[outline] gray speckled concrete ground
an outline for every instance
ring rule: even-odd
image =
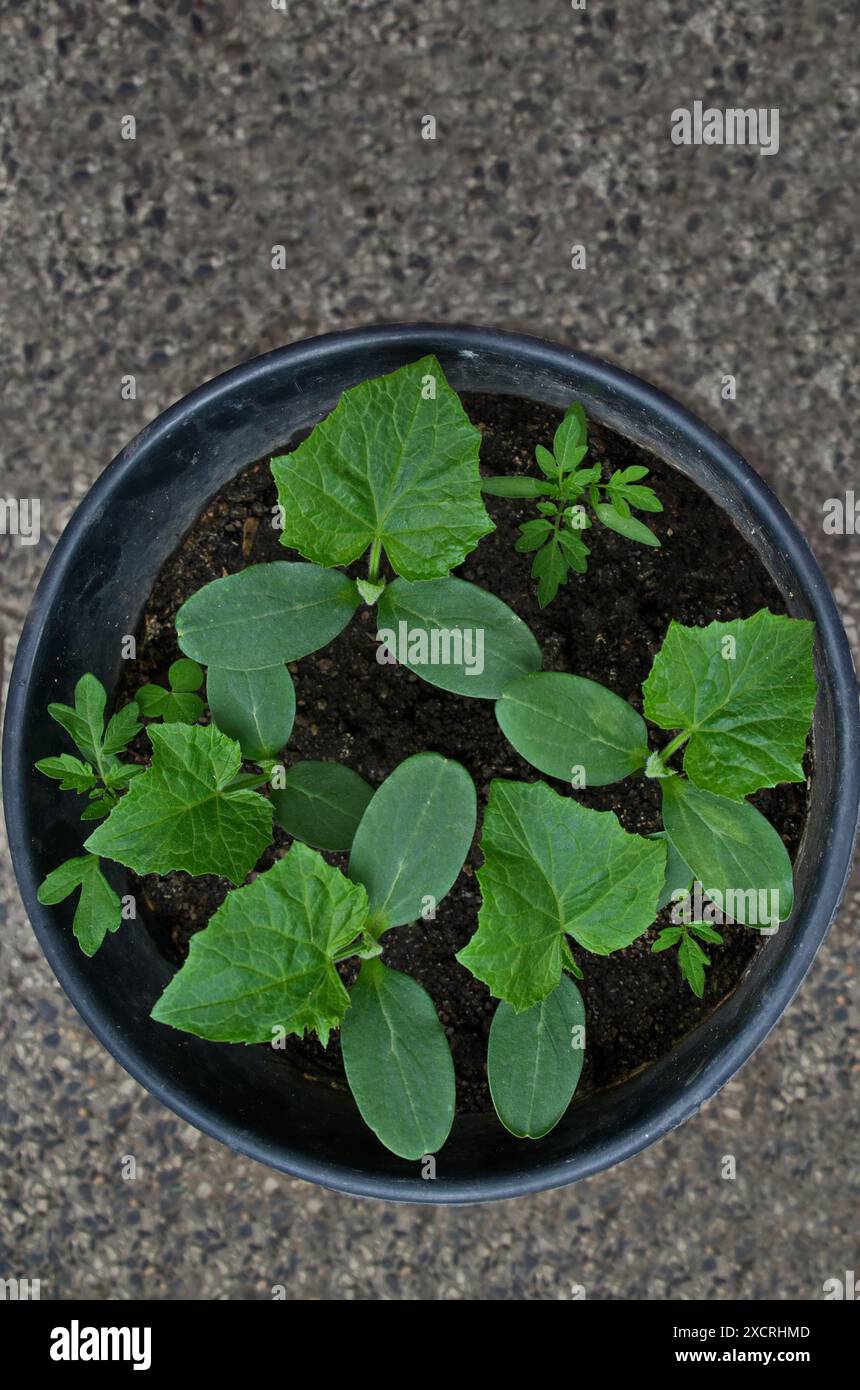
[[[215,373],[268,348],[328,329],[394,319],[463,320],[527,330],[607,356],[675,394],[739,446],[798,518],[832,581],[856,641],[860,540],[823,535],[821,503],[856,483],[857,339],[856,239],[857,7],[848,0],[803,7],[774,0],[631,0],[574,11],[564,0],[323,1],[274,10],[269,0],[175,0],[90,6],[66,0],[2,0],[2,202],[4,311],[3,494],[43,498],[43,538],[31,548],[3,538],[1,628],[7,665],[39,572],[73,507],[120,445],[176,398]],[[427,1210],[363,1204],[278,1177],[191,1131],[125,1076],[79,1022],[40,956],[6,866],[2,873],[1,1276],[41,1278],[43,1297],[256,1298],[285,1283],[290,1298],[567,1299],[576,1283],[592,1298],[819,1298],[824,1279],[858,1267],[858,883],[796,1003],[750,1064],[694,1121],[623,1167],[568,1190],[483,1209]],[[668,114],[699,97],[707,104],[780,107],[780,152],[672,146]],[[572,243],[586,244],[588,270],[569,269]],[[722,375],[737,376],[737,402],[720,401]],[[737,1181],[720,1179],[720,1157],[737,1155]],[[419,138],[424,114],[438,119],[436,142]],[[137,400],[119,399],[123,375],[136,376]],[[137,1180],[122,1181],[122,1155],[138,1158]],[[285,245],[287,269],[271,270],[272,245]],[[124,115],[136,116],[136,140],[119,138]]]

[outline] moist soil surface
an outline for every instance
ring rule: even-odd
[[[552,604],[541,611],[530,574],[531,557],[514,552],[519,523],[536,515],[533,502],[486,498],[496,530],[482,541],[456,574],[496,594],[529,625],[544,653],[544,669],[569,672],[601,682],[641,711],[641,687],[672,618],[688,626],[749,616],[762,607],[785,613],[782,597],[754,552],[724,513],[690,480],[608,429],[590,423],[591,460],[605,460],[604,479],[612,469],[644,463],[665,511],[642,516],[662,540],[660,550],[641,546],[595,524],[586,534],[591,553],[587,575],[573,575]],[[429,685],[402,667],[376,662],[376,610],[363,605],[347,628],[330,646],[291,665],[297,696],[297,715],[285,762],[310,758],[345,762],[376,787],[405,757],[429,749],[460,761],[475,779],[479,805],[478,830],[467,863],[433,920],[397,928],[384,939],[383,960],[417,979],[432,997],[450,1041],[457,1079],[458,1110],[470,1112],[491,1109],[485,1066],[487,1037],[496,1001],[454,958],[476,929],[481,814],[493,777],[535,781],[540,775],[508,746],[495,722],[493,701],[463,698]],[[675,951],[650,952],[658,928],[670,921],[667,907],[651,930],[622,952],[599,958],[571,945],[586,977],[579,983],[587,1008],[588,1046],[577,1098],[620,1081],[664,1054],[734,989],[756,951],[768,945],[750,928],[727,925],[722,947],[708,947],[712,963],[703,1000],[697,1000],[679,974]],[[256,563],[303,557],[281,546],[272,521],[276,493],[266,459],[239,474],[208,506],[159,576],[138,631],[137,660],[127,664],[120,704],[148,679],[165,683],[168,665],[179,656],[173,619],[181,603],[206,582]],[[516,398],[464,394],[463,406],[483,436],[481,467],[483,474],[535,473],[534,445],[550,446],[561,412]],[[166,955],[179,966],[194,932],[204,928],[230,887],[226,880],[177,874],[136,880],[147,923]],[[615,813],[627,831],[647,833],[661,828],[658,784],[636,775],[614,785],[575,792],[582,805]],[[799,783],[761,792],[750,799],[775,825],[794,859],[806,812],[807,787]],[[314,1040],[289,1040],[289,1054],[307,1073],[330,1085],[346,1085],[336,1033],[325,1050]],[[269,867],[291,842],[281,829],[255,872]],[[148,759],[149,741],[142,732],[131,750],[140,761]],[[653,746],[665,745],[670,736],[651,729]],[[347,856],[326,854],[328,860],[345,869]],[[356,969],[348,962],[341,970],[348,984]],[[557,792],[570,792],[562,783],[548,779]]]

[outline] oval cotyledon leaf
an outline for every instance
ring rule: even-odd
[[[221,731],[239,742],[244,758],[252,761],[272,757],[285,747],[292,731],[296,708],[295,690],[291,676],[285,665],[280,665],[249,671],[225,670],[211,665],[207,674],[207,698],[213,720]]]
[[[455,1111],[455,1074],[448,1041],[430,996],[415,980],[384,965],[378,958],[363,961],[341,1028],[341,1045],[348,1083],[364,1120],[388,1149],[402,1158],[417,1160],[440,1149],[450,1133]]]
[[[539,1003],[519,1014],[502,1000],[494,1014],[489,1036],[487,1065],[489,1084],[494,1107],[503,1125],[517,1137],[537,1139],[549,1133],[560,1120],[570,1103],[582,1070],[585,1044],[585,1008],[580,992],[572,981],[564,974],[555,989]]]
[[[466,696],[495,700],[514,679],[541,667],[541,650],[526,624],[502,601],[475,585],[453,577],[412,583],[399,579],[387,586],[378,604],[380,629],[377,635],[388,654],[432,685]]]
[[[670,841],[691,869],[704,894],[717,903],[730,919],[752,926],[772,928],[789,916],[793,903],[793,875],[789,854],[778,832],[755,807],[745,801],[737,801],[702,790],[677,775],[661,781],[663,822]]]
[[[296,763],[287,769],[284,788],[274,789],[270,794],[277,820],[290,835],[316,848],[337,852],[345,852],[351,849],[357,828],[373,795],[373,789],[360,775],[350,768],[338,763],[308,760]]]
[[[597,682],[563,673],[540,672],[519,678],[506,687],[496,705],[496,717],[502,732],[518,753],[540,771],[581,786],[600,786],[615,782],[644,767],[648,753],[647,729],[643,720],[629,704]]]
[[[354,583],[343,573],[311,564],[282,561],[252,566],[235,574],[211,581],[188,599],[177,612],[176,627],[179,644],[186,655],[206,666],[249,672],[296,660],[326,645],[344,629],[361,601]]]
[[[378,931],[416,920],[430,906],[434,906],[447,894],[460,872],[473,837],[476,820],[476,793],[471,777],[459,763],[434,753],[421,753],[403,761],[380,786],[371,799],[354,835],[348,875],[365,886]]]

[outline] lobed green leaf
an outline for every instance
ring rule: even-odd
[[[80,896],[73,920],[73,932],[83,952],[90,957],[96,953],[108,932],[115,932],[121,924],[121,901],[103,874],[98,858],[90,853],[66,860],[44,879],[37,892],[38,901],[45,905],[54,905],[66,899],[71,893],[80,888]]]
[[[267,799],[249,790],[231,790],[229,785],[241,766],[241,747],[212,726],[200,727],[176,724],[148,728],[154,756],[151,767],[133,782],[106,821],[91,834],[84,848],[126,865],[141,874],[183,870],[193,875],[216,874],[240,884],[271,841],[272,806]]]
[[[394,571],[408,580],[439,578],[459,564],[493,526],[482,502],[478,461],[481,433],[470,423],[457,394],[449,387],[436,357],[428,356],[385,376],[361,384],[345,392],[336,408],[292,454],[272,459],[271,465],[285,519],[281,541],[323,566],[347,565],[358,559],[371,545],[383,548]]]
[[[567,565],[577,573],[587,573],[587,561],[590,551],[577,530],[560,527],[557,533],[557,541]]]
[[[690,732],[683,765],[687,776],[701,789],[740,800],[758,789],[805,778],[802,762],[815,703],[817,689],[812,660],[814,625],[808,621],[774,615],[764,608],[750,618],[718,622],[697,629],[672,622],[643,687],[646,717],[663,728]]]
[[[108,759],[123,751],[142,727],[139,721],[139,711],[136,701],[131,701],[111,717],[104,732],[101,749],[103,758]]]
[[[651,946],[652,953],[660,953],[676,945],[683,935],[683,930],[681,926],[662,929]]]
[[[106,701],[106,690],[96,677],[88,673],[80,678],[75,687],[75,706],[71,707],[60,703],[49,703],[48,712],[67,732],[86,760],[98,765],[101,749]]]
[[[535,447],[535,458],[544,475],[551,480],[558,482],[560,471],[559,465],[552,453],[543,446],[539,445]]]
[[[703,998],[705,985],[705,970],[710,964],[710,959],[689,930],[683,931],[678,949],[678,963],[682,976],[688,983],[693,993],[699,998]]]
[[[543,547],[536,552],[531,569],[532,576],[538,580],[538,599],[540,607],[546,607],[555,597],[560,586],[566,579],[569,567],[566,556],[561,548],[557,535],[553,535]]]
[[[551,522],[544,518],[539,518],[521,524],[519,528],[519,537],[515,544],[516,551],[520,553],[529,553],[537,549],[547,541],[554,529]]]
[[[247,886],[230,892],[205,929],[192,937],[188,959],[151,1011],[154,1020],[211,1040],[252,1043],[273,1042],[282,1033],[302,1036],[306,1030],[316,1033],[325,1046],[331,1029],[339,1025],[349,1004],[349,996],[335,968],[334,959],[360,935],[367,916],[366,892],[309,848],[297,842],[274,866]]]
[[[96,785],[96,775],[90,766],[69,754],[63,754],[58,756],[45,758],[36,762],[35,767],[44,775],[60,782],[60,790],[83,792],[89,790]]]
[[[477,872],[483,899],[476,933],[456,958],[519,1013],[542,1001],[558,984],[566,961],[564,935],[569,934],[586,949],[602,956],[627,946],[652,924],[665,873],[666,847],[650,839],[625,832],[612,812],[594,812],[556,793],[543,783],[527,784],[495,780],[491,785],[481,844],[485,865]]]

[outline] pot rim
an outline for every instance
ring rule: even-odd
[[[730,1078],[762,1042],[794,996],[837,913],[850,872],[860,804],[860,714],[851,652],[834,598],[805,538],[764,481],[718,434],[658,388],[601,359],[530,335],[462,324],[446,325],[423,322],[385,324],[331,333],[275,349],[221,373],[179,400],[137,435],[103,471],[78,506],[48,560],[25,621],[10,678],[3,733],[3,795],[11,856],[25,908],[48,962],[80,1016],[116,1060],[155,1097],[188,1122],[233,1149],[298,1178],[354,1195],[391,1200],[456,1204],[497,1200],[562,1186],[622,1162],[685,1121]],[[36,900],[37,881],[26,833],[25,801],[17,792],[32,774],[13,732],[27,721],[33,659],[49,612],[64,586],[79,536],[156,440],[221,395],[252,384],[278,367],[318,364],[347,350],[357,355],[382,345],[426,348],[428,340],[463,357],[484,352],[527,361],[564,375],[582,369],[608,394],[653,416],[694,444],[741,493],[761,523],[779,536],[782,550],[810,608],[831,673],[835,715],[835,755],[840,771],[816,902],[794,928],[794,948],[778,964],[753,1019],[742,1024],[723,1047],[705,1063],[692,1084],[656,1104],[654,1110],[584,1154],[529,1170],[527,1146],[519,1176],[480,1177],[439,1184],[364,1172],[349,1165],[291,1153],[289,1142],[273,1143],[225,1121],[217,1104],[196,1100],[113,1027],[86,981],[67,979],[53,918]]]

